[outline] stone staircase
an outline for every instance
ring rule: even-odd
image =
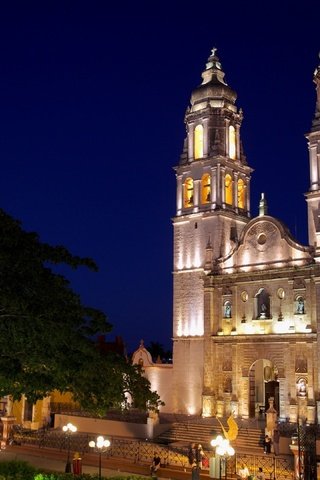
[[[211,422],[204,423],[180,422],[175,422],[171,424],[170,428],[154,439],[157,443],[168,444],[176,443],[188,445],[194,442],[201,443],[204,449],[208,450],[212,449],[210,441],[218,435],[223,433],[221,427],[217,421],[211,418]],[[245,452],[249,451],[258,454],[263,452],[263,448],[264,428],[260,425],[250,425],[249,423],[246,425],[239,425],[239,429],[237,439],[231,442],[232,446],[239,452]],[[224,421],[222,423],[225,427],[227,431],[229,429]]]

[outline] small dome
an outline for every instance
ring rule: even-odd
[[[191,102],[192,107],[200,103],[212,100],[219,100],[217,101],[225,100],[229,103],[234,104],[237,97],[237,93],[228,86],[224,79],[225,74],[224,73],[216,53],[216,49],[213,48],[205,69],[202,74],[203,81],[201,85],[196,88],[192,93]]]

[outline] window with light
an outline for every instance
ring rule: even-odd
[[[206,204],[210,203],[211,199],[211,179],[209,174],[205,174],[202,176],[201,183],[201,202],[202,204]]]
[[[194,190],[193,179],[191,178],[187,178],[184,185],[184,207],[187,208],[192,207],[193,205],[193,194]]]
[[[194,134],[194,158],[196,159],[203,158],[203,126],[199,124],[195,127]]]
[[[225,177],[225,203],[229,205],[231,205],[233,204],[232,185],[232,178],[228,173]]]
[[[236,159],[236,136],[235,129],[231,124],[229,127],[229,157],[232,159]]]

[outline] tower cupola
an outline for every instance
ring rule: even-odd
[[[185,115],[186,131],[187,135],[177,171],[177,215],[211,211],[225,211],[247,219],[250,215],[250,182],[252,169],[248,165],[243,151],[240,132],[243,116],[242,109],[238,110],[236,105],[237,93],[225,82],[225,74],[216,52],[216,48],[213,48],[202,73],[202,83],[192,91],[190,102]]]
[[[214,47],[206,65],[206,69],[202,73],[202,83],[192,92],[191,101],[191,111],[197,111],[201,108],[206,108],[208,104],[212,107],[229,107],[232,111],[236,100],[237,95],[227,84],[224,79],[225,73],[223,72],[221,64],[216,54],[216,50]]]

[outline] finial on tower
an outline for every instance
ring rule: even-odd
[[[267,215],[268,208],[267,207],[267,202],[265,198],[265,194],[263,193],[261,193],[261,198],[259,204],[259,216],[262,216]]]
[[[202,84],[204,84],[208,83],[214,79],[216,79],[221,83],[225,85],[227,85],[224,80],[224,72],[222,71],[222,67],[218,57],[216,54],[217,50],[216,46],[211,49],[211,53],[206,64],[206,68],[202,75],[203,80]]]

